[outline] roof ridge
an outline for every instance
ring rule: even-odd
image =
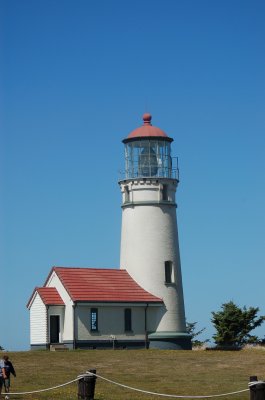
[[[98,270],[109,270],[114,271],[112,270],[119,271],[124,271],[119,268],[115,268],[109,267],[111,268],[105,267],[104,268],[98,267],[82,267],[66,266],[53,266],[52,269],[76,269],[88,270],[86,269],[93,270],[91,269]]]

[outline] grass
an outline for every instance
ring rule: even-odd
[[[24,352],[9,352],[9,358],[13,363],[17,373],[17,378],[13,378],[11,382],[12,392],[21,392],[41,389],[55,386],[73,380],[81,373],[94,368],[99,375],[126,385],[149,391],[179,395],[208,395],[225,393],[247,389],[250,375],[257,375],[259,379],[264,379],[265,350],[252,349],[237,351],[176,351],[142,350],[101,350],[57,352],[40,351]],[[125,400],[162,399],[162,397],[138,393],[116,386],[98,378],[96,383],[95,400]],[[35,394],[19,396],[12,396],[12,399],[22,399],[36,400],[40,399],[59,400],[77,399],[77,382],[72,384],[52,391]],[[225,399],[237,399],[244,400],[249,399],[249,393],[245,392],[238,395],[221,397]]]

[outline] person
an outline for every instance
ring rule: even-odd
[[[9,361],[9,357],[6,355],[3,356],[4,364],[5,375],[4,382],[5,392],[8,393],[9,393],[10,389],[10,374],[11,374],[15,377],[16,377],[16,373],[12,363],[13,362]],[[5,398],[6,399],[8,400],[10,396],[6,395]]]
[[[5,363],[3,359],[1,359],[0,362],[0,397],[1,399],[1,394],[4,383],[6,378],[7,378],[5,370]]]

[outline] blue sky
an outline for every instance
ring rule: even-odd
[[[214,332],[211,322],[211,312],[220,309],[222,303],[232,300],[240,306],[258,306],[265,315],[264,283],[265,279],[265,134],[265,4],[263,0],[199,0],[72,1],[68,0],[0,0],[1,48],[0,101],[1,108],[0,169],[1,188],[0,213],[0,252],[2,307],[0,345],[10,350],[25,350],[29,348],[29,315],[26,304],[35,286],[42,286],[51,266],[119,267],[121,199],[118,183],[120,170],[124,168],[122,139],[142,123],[142,114],[147,111],[153,115],[153,123],[173,137],[172,154],[179,157],[180,181],[177,198],[179,231],[186,313],[188,322],[198,321],[197,328],[206,327],[204,338],[210,338]],[[256,331],[261,338],[265,336],[265,325]]]

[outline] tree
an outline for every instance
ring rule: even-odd
[[[194,340],[194,338],[198,336],[203,332],[204,332],[206,328],[204,328],[200,330],[197,332],[195,332],[197,322],[193,322],[191,323],[187,322],[186,325],[186,327],[187,333],[191,335],[191,339],[192,347],[198,347],[202,346],[206,343],[209,342],[209,339],[202,341],[201,341],[197,339]]]
[[[214,340],[217,345],[230,347],[235,346],[237,347],[247,343],[257,342],[258,340],[257,336],[250,335],[251,331],[262,324],[265,319],[265,316],[258,317],[259,308],[250,307],[247,309],[245,305],[242,309],[231,301],[230,302],[222,304],[221,311],[216,312],[212,312],[212,322],[217,332],[213,337]]]

